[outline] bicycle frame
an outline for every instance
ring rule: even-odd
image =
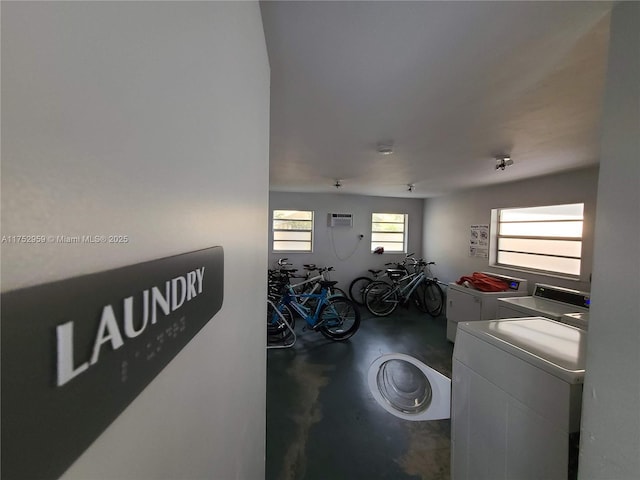
[[[326,288],[322,288],[320,293],[309,293],[303,294],[295,293],[293,286],[289,286],[282,299],[277,306],[276,311],[282,305],[289,307],[296,311],[305,321],[312,328],[317,326],[319,313],[321,309],[327,302],[328,297],[328,292]],[[318,301],[313,312],[310,308],[305,305],[309,298],[316,298]],[[298,299],[304,299],[301,303]]]
[[[329,276],[324,273],[332,270],[332,266],[328,268],[314,268],[319,271],[318,275],[311,277],[306,277],[306,280],[299,283],[290,285],[293,289],[294,293],[296,288],[312,283],[315,283],[312,288],[310,292],[306,293],[316,294],[320,288],[320,281],[329,281]],[[304,305],[309,299],[308,297],[303,299],[300,303]],[[309,274],[314,269],[309,270]]]
[[[291,284],[290,286],[295,289],[296,288],[309,283],[318,281],[322,281],[326,280],[323,274],[321,272],[319,275],[309,278],[302,282],[295,284]]]
[[[312,289],[309,293],[314,295],[320,287],[319,281],[325,281],[326,279],[322,272],[318,275],[310,278],[302,282],[295,284],[289,285],[295,292],[295,288],[314,282],[316,282]],[[310,297],[306,296],[300,303],[304,306]],[[304,295],[302,294],[296,294],[299,295]],[[303,294],[306,295],[308,294]]]
[[[405,298],[409,298],[419,285],[423,282],[426,277],[424,272],[419,272],[414,279],[405,286],[400,289],[401,295]],[[409,289],[410,285],[412,287]],[[407,294],[408,288],[409,290]]]
[[[382,299],[383,301],[387,301],[389,296],[395,293],[399,294],[399,301],[403,301],[409,298],[418,286],[423,282],[426,277],[424,272],[421,272],[409,274],[402,278],[394,282],[394,286]],[[412,277],[413,277],[405,286],[400,283]]]

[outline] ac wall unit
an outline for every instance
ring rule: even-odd
[[[328,213],[328,227],[353,227],[353,215],[350,213]]]

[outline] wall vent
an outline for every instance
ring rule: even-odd
[[[353,227],[353,215],[350,213],[328,213],[328,227]]]

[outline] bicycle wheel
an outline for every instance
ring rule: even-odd
[[[435,317],[441,314],[444,306],[444,294],[440,286],[435,281],[428,281],[423,292],[423,304],[426,310],[431,316]]]
[[[329,289],[329,296],[333,296],[346,297],[348,298],[346,292],[341,289],[334,286]]]
[[[374,281],[369,285],[365,291],[365,304],[370,313],[376,316],[386,316],[391,314],[396,308],[398,304],[396,287],[385,282],[381,281]]]
[[[362,276],[358,277],[352,281],[349,287],[349,298],[357,304],[363,306],[364,304],[364,294],[366,287],[373,281],[370,277]]]
[[[360,313],[356,304],[345,297],[333,297],[328,300],[328,303],[324,305],[319,313],[319,331],[326,337],[332,340],[337,341],[345,340],[353,336],[358,329],[360,324]]]
[[[410,297],[412,301],[419,310],[424,313],[428,313],[424,299],[425,297],[425,293],[427,286],[427,282],[423,282],[419,285],[418,285]]]
[[[288,340],[292,335],[292,331],[287,326],[283,320],[273,307],[271,303],[267,303],[267,335],[269,343],[283,342]],[[290,309],[285,305],[278,305],[277,308],[291,328],[295,328],[295,319]]]

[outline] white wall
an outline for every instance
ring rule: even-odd
[[[259,7],[256,2],[2,2],[2,234],[126,234],[131,239],[127,245],[2,245],[2,291],[219,245],[225,248],[225,296],[223,308],[62,477],[67,478],[264,479],[265,426],[264,273],[267,268],[269,69]]]
[[[596,223],[592,297],[585,383],[584,388],[579,475],[581,479],[623,479],[640,478],[640,301],[638,297],[640,290],[640,10],[638,2],[621,2],[613,9],[608,69],[602,121],[601,156]]]
[[[590,290],[589,276],[592,269],[593,237],[597,190],[598,168],[589,168],[551,176],[475,189],[426,200],[423,245],[425,255],[439,263],[439,277],[446,282],[456,281],[460,276],[477,271],[491,271],[526,279],[532,292],[534,282],[539,282],[552,284],[586,291]],[[477,257],[469,257],[469,232],[471,224],[490,224],[492,209],[571,203],[585,202],[584,212],[582,273],[579,281],[543,275],[537,275],[495,267],[489,267],[489,260]],[[517,161],[511,168],[517,168]]]
[[[336,269],[331,275],[331,279],[339,282],[339,286],[346,291],[351,280],[367,272],[371,268],[384,268],[384,263],[405,259],[405,254],[389,254],[377,255],[371,253],[371,213],[408,213],[408,228],[407,253],[415,253],[417,258],[422,255],[422,241],[423,201],[419,199],[379,197],[342,194],[314,194],[270,192],[270,212],[275,209],[313,210],[315,219],[314,244],[314,253],[272,253],[272,233],[270,228],[269,236],[270,266],[274,267],[278,258],[287,257],[302,273],[302,265],[306,263],[314,263],[320,266],[332,266]],[[353,213],[353,228],[345,227],[328,228],[326,216],[330,213]],[[358,234],[363,234],[364,238],[359,241]]]

